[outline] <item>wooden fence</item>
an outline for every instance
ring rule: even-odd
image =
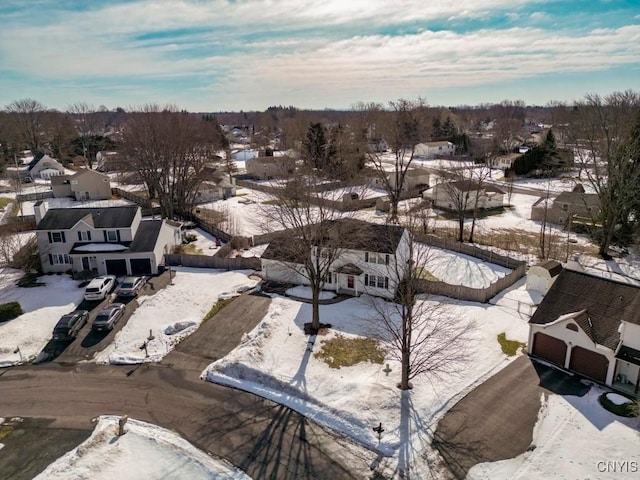
[[[121,189],[117,187],[114,187],[111,189],[113,194],[126,199],[135,203],[141,207],[143,216],[155,215],[161,213],[161,210],[159,206],[153,206],[152,202],[146,197],[138,194]]]
[[[33,201],[45,199],[49,198],[53,198],[53,191],[49,190],[42,192],[36,192],[25,194],[16,194],[16,201]]]
[[[261,270],[261,262],[259,258],[245,258],[241,257],[231,258],[223,258],[215,256],[211,256],[184,254],[165,254],[165,264],[173,266],[180,266],[196,268],[208,268],[228,270]]]
[[[515,260],[511,258],[476,246],[438,237],[434,235],[424,235],[415,235],[417,241],[433,246],[454,251],[471,256],[511,269],[511,272],[484,288],[474,288],[461,285],[454,285],[439,281],[421,280],[418,288],[421,292],[436,295],[441,295],[462,300],[486,303],[492,298],[503,290],[511,286],[526,274],[527,263],[523,261]]]

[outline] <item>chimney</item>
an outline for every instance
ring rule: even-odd
[[[37,226],[45,215],[47,210],[47,205],[44,201],[40,200],[38,200],[34,205],[34,213],[36,226]]]

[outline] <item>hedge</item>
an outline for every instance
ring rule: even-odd
[[[10,302],[8,303],[0,304],[0,322],[8,321],[17,317],[23,313],[21,306],[18,302]]]

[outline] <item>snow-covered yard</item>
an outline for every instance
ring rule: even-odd
[[[468,480],[521,480],[538,478],[551,479],[595,478],[600,479],[636,478],[640,472],[640,463],[638,459],[638,449],[640,445],[640,434],[638,430],[638,419],[629,419],[617,416],[607,411],[598,403],[598,396],[604,392],[598,387],[592,387],[584,397],[551,395],[543,404],[534,433],[533,444],[536,448],[513,459],[476,465],[469,471]]]
[[[124,327],[116,335],[112,343],[96,355],[95,360],[99,363],[128,364],[159,361],[171,351],[178,342],[195,331],[205,315],[221,297],[226,298],[235,295],[237,290],[255,285],[258,280],[249,278],[250,271],[220,271],[179,267],[174,270],[172,283],[155,295],[138,297],[138,302],[142,303],[134,312]],[[147,347],[146,352],[139,347],[146,341]],[[150,332],[154,338],[149,340]]]
[[[34,479],[37,480],[79,480],[83,479],[100,480],[135,480],[139,479],[152,480],[251,480],[246,474],[221,460],[216,459],[199,450],[173,432],[145,422],[129,419],[125,427],[125,434],[117,437],[119,417],[109,416],[101,416],[90,438],[51,464]]]
[[[506,332],[507,338],[526,342],[528,334],[527,317],[508,306],[456,302],[443,298],[432,300],[446,304],[453,321],[476,324],[469,347],[469,361],[458,375],[441,379],[424,377],[414,380],[414,389],[403,397],[396,385],[399,380],[399,365],[387,357],[383,364],[363,363],[334,370],[315,356],[324,342],[339,334],[351,338],[371,336],[373,329],[370,321],[373,317],[370,297],[362,297],[320,307],[322,321],[332,323],[333,327],[327,335],[319,335],[312,350],[303,331],[303,324],[311,318],[311,305],[275,296],[266,316],[253,331],[245,335],[241,344],[226,357],[210,365],[203,375],[207,380],[250,391],[291,407],[316,421],[342,433],[358,443],[389,457],[387,469],[394,472],[400,462],[419,478],[427,473],[428,467],[422,454],[425,449],[433,455],[429,447],[431,435],[439,419],[460,397],[511,361],[502,351],[496,339],[499,333]],[[381,422],[385,431],[380,441],[372,429]],[[387,363],[391,370],[385,372]]]
[[[24,313],[15,319],[0,324],[0,367],[15,365],[35,359],[51,337],[52,332],[55,325],[61,316],[74,310],[82,300],[84,291],[79,286],[79,282],[72,279],[66,275],[46,275],[39,278],[39,282],[45,283],[45,286],[22,288],[16,286],[16,282],[23,276],[23,272],[14,270],[3,269],[0,278],[0,303],[15,301],[19,302]]]

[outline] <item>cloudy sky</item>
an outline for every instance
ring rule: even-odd
[[[150,102],[175,104],[191,111],[262,110],[271,105],[293,105],[303,108],[350,108],[354,103],[423,97],[431,105],[459,105],[522,99],[530,105],[556,100],[572,101],[588,93],[609,93],[617,90],[640,89],[640,7],[637,0],[278,0],[0,0],[0,107],[16,99],[32,97],[52,108],[64,109],[75,102],[126,108]]]

